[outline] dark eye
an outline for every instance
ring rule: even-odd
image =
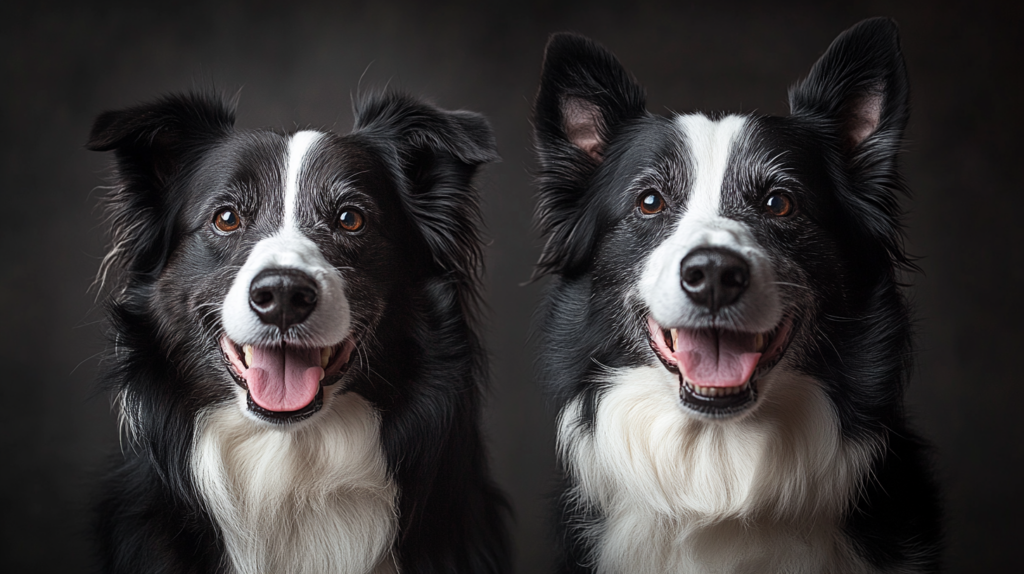
[[[654,215],[664,210],[665,206],[665,201],[659,193],[653,190],[646,190],[639,195],[637,202],[638,208],[643,215]]]
[[[339,216],[339,224],[341,228],[349,232],[355,232],[361,230],[365,223],[364,216],[358,211],[347,207]]]
[[[778,217],[782,217],[790,215],[795,209],[795,203],[789,195],[784,193],[774,193],[769,195],[765,202],[765,209],[772,215]]]
[[[213,221],[213,224],[217,230],[223,233],[230,233],[236,231],[241,225],[240,219],[235,211],[231,209],[221,209],[216,215]]]

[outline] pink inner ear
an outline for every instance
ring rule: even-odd
[[[852,148],[857,146],[876,131],[880,122],[883,102],[883,94],[880,86],[878,90],[872,90],[854,99],[850,105],[850,116],[847,126],[847,132]]]
[[[576,146],[598,161],[603,161],[604,143],[601,139],[600,129],[602,120],[602,116],[598,107],[590,102],[579,98],[564,98],[561,103],[564,127],[567,138]]]

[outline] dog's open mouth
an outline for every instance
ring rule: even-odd
[[[249,411],[265,421],[276,423],[293,423],[306,419],[318,411],[323,406],[323,387],[336,383],[348,369],[357,341],[351,336],[335,346],[319,348],[281,344],[268,346],[239,345],[225,335],[221,339],[221,347],[229,364],[228,369],[237,384],[247,390],[247,404]]]
[[[712,328],[704,329],[664,328],[648,317],[649,343],[666,368],[679,376],[681,401],[685,407],[702,415],[714,417],[726,417],[741,413],[754,405],[757,399],[757,381],[780,361],[790,342],[793,324],[791,317],[787,316],[771,331],[760,333],[751,333]]]

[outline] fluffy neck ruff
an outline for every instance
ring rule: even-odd
[[[577,525],[598,551],[591,557],[598,572],[735,571],[818,571],[838,564],[843,572],[863,570],[841,535],[841,517],[860,485],[878,445],[858,445],[843,440],[837,420],[817,381],[779,368],[765,378],[761,405],[747,416],[723,421],[698,419],[683,412],[678,403],[678,381],[660,367],[641,367],[608,371],[592,426],[582,424],[582,400],[570,402],[560,416],[558,437],[561,457],[576,486],[570,494],[581,508],[593,508],[603,517],[598,523]]]
[[[379,439],[379,417],[366,400],[354,393],[335,395],[316,419],[288,431],[249,420],[233,403],[206,411],[198,419],[192,469],[196,484],[223,534],[229,560],[239,574],[267,572],[315,573],[326,572],[361,573],[394,571],[396,566],[390,554],[397,527],[396,503],[397,488],[388,473]]]

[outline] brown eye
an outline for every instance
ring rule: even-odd
[[[638,207],[641,213],[645,215],[654,215],[664,210],[665,206],[664,200],[660,194],[653,190],[647,190],[638,197]]]
[[[365,221],[363,216],[360,212],[353,209],[346,209],[339,215],[339,224],[341,228],[349,232],[355,232],[360,230],[364,225]]]
[[[230,233],[236,230],[240,227],[240,219],[234,210],[228,209],[224,209],[217,213],[214,219],[213,223],[217,230],[223,233]]]
[[[774,193],[767,198],[765,202],[765,209],[772,215],[778,217],[783,217],[791,214],[794,210],[795,204],[789,195],[782,193]]]

